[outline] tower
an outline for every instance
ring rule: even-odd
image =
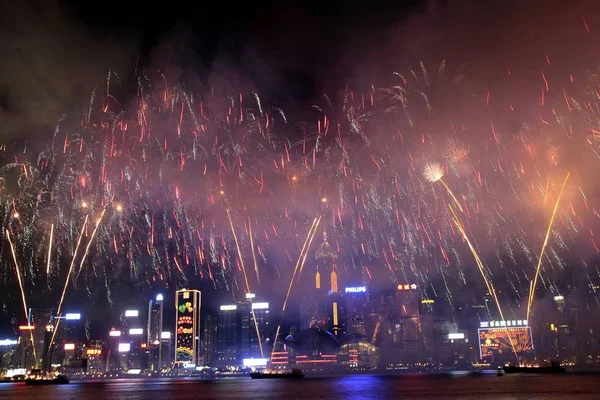
[[[339,293],[339,289],[337,269],[336,263],[337,257],[337,252],[331,246],[328,241],[326,231],[323,234],[323,241],[317,251],[315,256],[317,264],[317,270],[315,276],[315,289],[326,292],[324,294],[333,293]]]
[[[163,316],[163,298],[162,294],[158,294],[154,301],[150,299],[148,314],[148,325],[147,330],[148,334],[147,339],[147,347],[149,355],[149,362],[148,366],[151,372],[159,372],[161,368],[161,348],[162,344],[161,339]]]
[[[175,366],[193,365],[197,364],[198,345],[199,323],[199,319],[201,303],[201,293],[197,290],[182,289],[176,292],[176,315],[175,338]]]

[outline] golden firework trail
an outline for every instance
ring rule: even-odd
[[[462,206],[461,205],[453,193],[448,186],[441,177],[439,180],[446,189],[448,193],[452,198],[461,212],[463,212]]]
[[[57,322],[55,327],[53,333],[48,349],[50,349],[54,341],[55,337],[57,331],[61,320],[60,315],[64,299],[68,285],[74,266],[79,247],[81,243],[84,232],[87,225],[88,220],[89,216],[86,215],[77,243],[70,266],[67,275],[61,296],[58,306],[57,311]]]
[[[549,238],[553,224],[559,205],[560,201],[568,180],[570,176],[570,171],[566,176],[560,191],[552,213],[546,233],[544,241],[541,249],[535,274],[530,290],[528,301],[527,312],[527,321],[529,321],[530,314],[537,282],[541,269],[542,262],[544,254]]]
[[[260,287],[260,280],[258,266],[256,258],[254,245],[253,240],[253,235],[252,228],[251,219],[252,218],[248,217],[249,229],[250,241],[251,247],[254,266],[255,271],[257,279],[257,283],[258,283]]]
[[[89,250],[94,239],[97,231],[101,223],[106,211],[106,207],[105,207],[102,212],[98,220],[90,238],[90,239],[87,244],[82,258],[80,264],[78,272],[75,278],[75,284],[77,281],[79,276],[82,271],[83,266],[89,252]],[[87,216],[86,219],[87,221]]]
[[[303,244],[300,254],[296,263],[294,271],[290,281],[285,299],[283,305],[282,309],[282,313],[280,323],[277,328],[272,350],[271,359],[275,350],[281,326],[281,322],[283,319],[283,315],[285,311],[291,290],[301,262],[301,260],[306,258],[306,255],[310,246],[309,242],[312,242],[312,238],[315,234],[321,219],[321,215],[320,217],[314,219],[307,236]]]
[[[483,278],[489,293],[491,294],[494,300],[501,318],[504,322],[503,312],[498,298],[494,287],[492,283],[488,278],[485,272],[485,269],[481,260],[476,250],[469,239],[465,229],[453,208],[449,204],[449,208],[453,216],[453,221],[459,230],[462,235],[463,239],[468,243],[469,248],[473,255],[477,265]],[[510,335],[507,330],[507,336],[511,345],[512,349],[518,363],[519,359],[516,348]]]
[[[24,309],[25,318],[29,321],[28,307],[27,306],[25,293],[23,284],[19,268],[15,251],[13,243],[11,239],[9,230],[6,228],[6,235],[10,246],[13,259],[15,267],[17,278],[21,293],[22,301]],[[30,334],[31,342],[33,350],[34,359],[37,360],[35,345],[33,336],[33,332],[30,330]]]
[[[226,211],[233,237],[235,242],[238,255],[245,281],[247,293],[251,293],[249,282],[245,268],[241,251],[235,230],[232,221],[229,208]],[[254,308],[251,306],[251,311],[252,317],[254,321],[255,328],[258,340],[259,347],[261,354],[261,358],[264,358],[264,356],[260,334],[258,326],[258,322],[255,316]],[[249,299],[251,303],[252,303],[252,299]]]
[[[54,225],[52,222],[49,240],[49,246],[47,260],[47,276],[49,276],[50,272],[51,261],[51,257],[53,238]]]

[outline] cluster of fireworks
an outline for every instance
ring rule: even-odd
[[[294,123],[278,108],[264,106],[255,92],[220,95],[216,90],[196,93],[164,81],[152,82],[141,73],[135,97],[128,105],[115,98],[111,74],[102,93],[94,93],[75,127],[66,115],[41,150],[8,143],[1,146],[3,166],[0,170],[2,245],[0,275],[4,284],[17,280],[24,308],[32,293],[48,292],[61,312],[67,291],[85,288],[91,299],[99,289],[112,304],[115,282],[128,281],[184,286],[192,276],[211,281],[215,288],[243,294],[276,280],[289,281],[284,309],[297,276],[303,269],[316,227],[326,228],[340,258],[339,267],[346,276],[360,276],[366,284],[380,276],[391,282],[417,282],[422,291],[441,296],[433,282],[442,280],[451,306],[458,286],[468,286],[468,271],[475,263],[503,319],[502,303],[513,311],[520,306],[530,315],[539,278],[547,291],[560,293],[557,277],[567,268],[582,268],[590,283],[599,271],[587,270],[586,259],[600,253],[595,238],[599,215],[589,171],[598,167],[597,139],[600,135],[600,85],[597,74],[573,75],[551,65],[549,56],[540,57],[540,70],[520,72],[540,81],[541,97],[499,95],[499,102],[485,89],[463,87],[464,75],[449,76],[444,62],[432,76],[422,63],[419,71],[393,75],[391,87],[343,92],[338,102],[327,99],[312,123]],[[568,250],[577,245],[580,260]],[[441,195],[439,181],[449,196]],[[502,79],[511,80],[510,68]],[[296,235],[309,229],[307,238]]]

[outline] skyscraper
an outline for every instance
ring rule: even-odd
[[[161,360],[160,370],[164,370],[168,369],[173,366],[172,336],[170,331],[166,331],[161,333],[161,355],[160,362]]]
[[[41,368],[43,363],[45,346],[46,328],[48,325],[52,325],[53,321],[53,311],[48,309],[29,309],[28,324],[34,327],[33,330],[33,336],[34,348],[32,354],[35,358],[30,359],[30,365],[34,365],[37,368]]]
[[[163,298],[162,294],[158,294],[154,301],[150,299],[148,314],[148,326],[147,330],[148,334],[147,341],[147,346],[149,357],[149,362],[148,367],[151,372],[159,372],[161,368],[161,339],[163,316]]]
[[[218,324],[216,316],[208,316],[205,321],[204,330],[204,362],[206,366],[214,366],[216,357]]]
[[[176,316],[175,339],[175,365],[180,367],[186,365],[196,365],[198,353],[198,337],[200,326],[199,320],[201,303],[201,293],[197,290],[182,289],[176,292]]]
[[[241,361],[241,318],[239,318],[238,307],[234,304],[228,305],[221,305],[218,316],[217,341],[217,357],[216,364],[219,366],[226,366],[239,365]]]

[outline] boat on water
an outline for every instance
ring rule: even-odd
[[[536,366],[528,367],[510,366],[506,366],[502,368],[504,373],[508,374],[515,373],[529,373],[550,374],[563,373],[567,370],[558,363],[553,362],[551,366],[542,367]]]
[[[300,379],[304,377],[304,375],[300,369],[294,369],[290,371],[262,371],[252,372],[250,375],[252,379]]]
[[[57,375],[53,377],[33,378],[25,379],[25,383],[28,385],[41,385],[64,384],[68,384],[70,381],[66,375]]]

